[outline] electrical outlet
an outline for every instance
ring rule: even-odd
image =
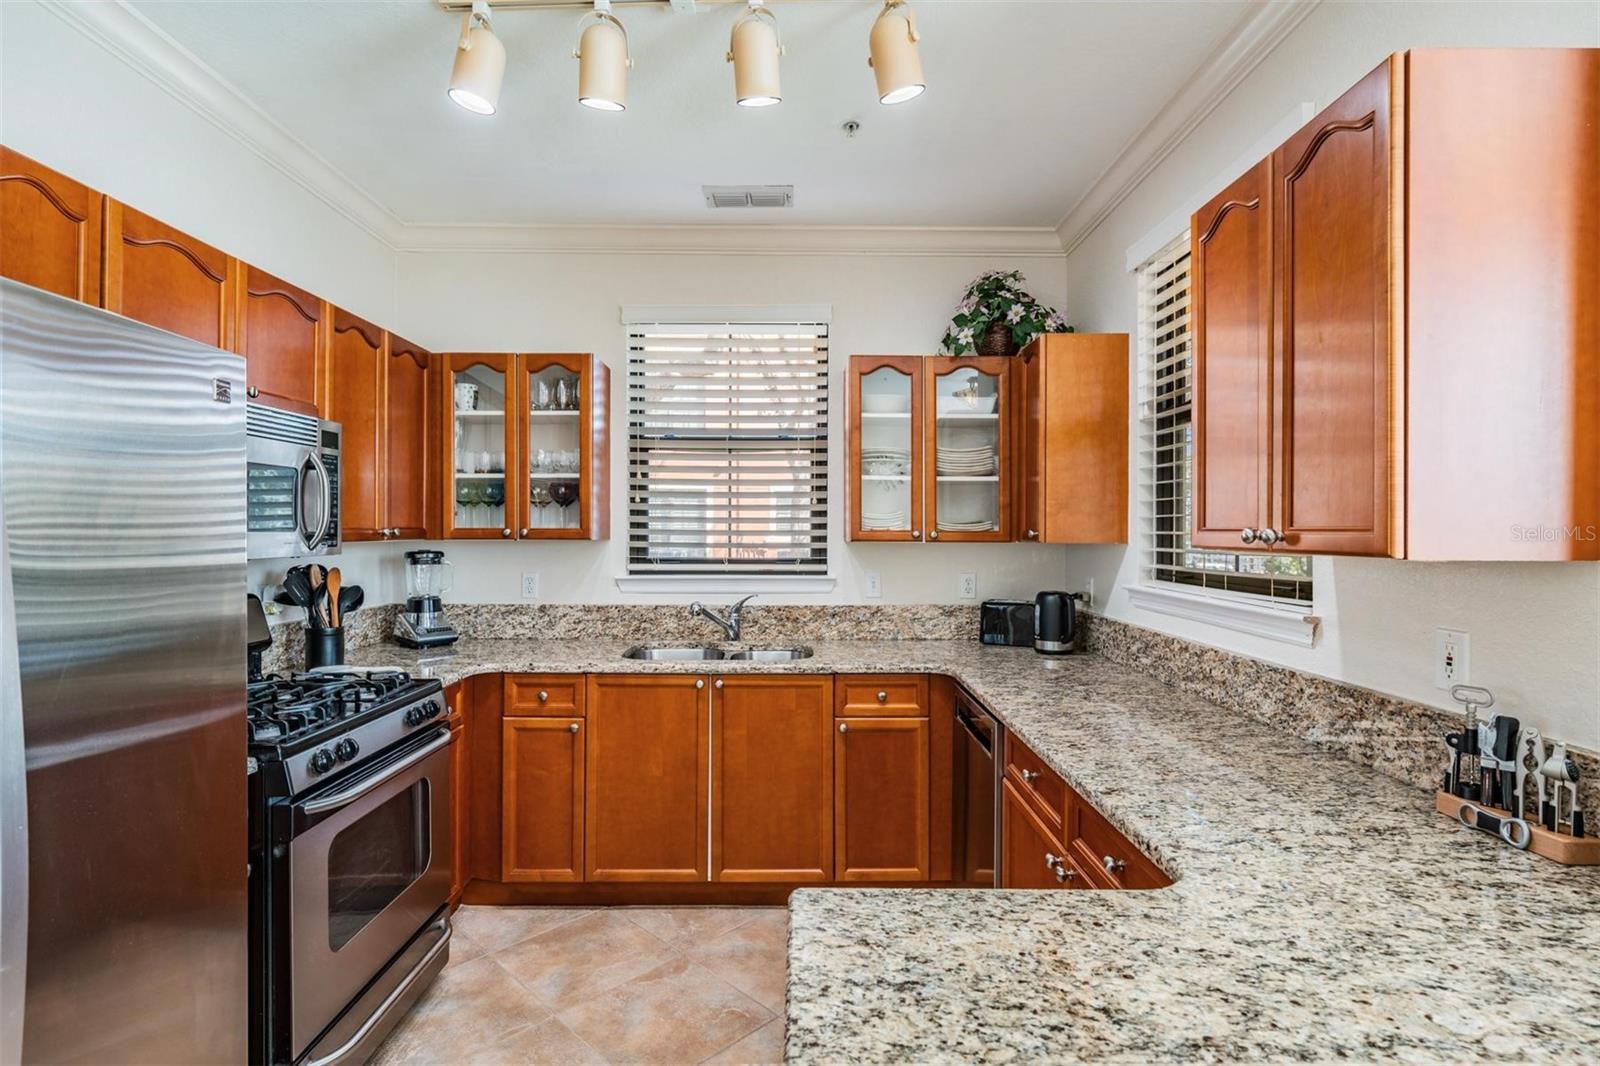
[[[881,573],[877,571],[870,571],[865,574],[865,587],[864,594],[866,598],[878,599],[882,597]]]
[[[1086,580],[1086,585],[1083,591],[1083,599],[1082,603],[1085,608],[1093,608],[1095,605],[1095,580],[1091,577]]]
[[[539,599],[539,574],[535,572],[525,572],[522,576],[522,598],[527,599]]]
[[[1434,678],[1435,688],[1447,690],[1456,684],[1470,684],[1470,638],[1467,632],[1440,628],[1435,631]]]
[[[966,600],[977,599],[977,577],[975,573],[965,572],[959,574],[958,593],[959,598]]]

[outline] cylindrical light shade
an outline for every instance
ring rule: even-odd
[[[468,47],[463,48],[458,45],[448,91],[451,99],[460,106],[477,114],[490,115],[495,114],[506,63],[506,53],[503,45],[487,25],[477,24],[471,27],[466,36]]]
[[[736,98],[739,105],[749,107],[769,106],[781,102],[780,69],[780,46],[776,28],[771,22],[752,13],[743,17],[733,28],[730,56],[734,66]]]
[[[579,46],[579,102],[587,107],[608,111],[625,111],[625,95],[628,63],[627,44],[624,32],[609,19],[592,22],[581,34]]]
[[[904,102],[922,94],[926,85],[917,44],[917,35],[906,8],[897,5],[883,11],[873,25],[869,39],[869,65],[874,71],[881,103],[888,105]]]

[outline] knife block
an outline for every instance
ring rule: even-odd
[[[1575,838],[1569,835],[1554,833],[1535,823],[1530,823],[1532,836],[1527,851],[1561,864],[1585,866],[1600,865],[1600,837],[1590,836]],[[1464,800],[1442,790],[1436,790],[1436,810],[1459,825],[1458,811]],[[1503,817],[1513,817],[1508,812],[1485,803],[1475,803],[1475,805]]]

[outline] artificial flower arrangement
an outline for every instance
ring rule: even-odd
[[[1023,288],[1024,280],[1020,271],[990,271],[982,274],[971,283],[943,338],[943,348],[951,354],[1013,355],[1036,335],[1046,332],[1073,332],[1062,314],[1040,303]]]

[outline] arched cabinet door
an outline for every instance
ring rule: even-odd
[[[101,297],[100,265],[104,200],[103,195],[10,149],[0,147],[0,275],[59,295],[98,305]]]
[[[515,376],[516,356],[506,353],[452,353],[445,356],[441,404],[445,409],[442,523],[444,537],[456,539],[514,539],[519,529],[513,524],[518,509],[507,472],[519,469],[516,406],[517,383]]]
[[[382,403],[386,334],[375,325],[338,308],[332,308],[328,362],[327,417],[341,424],[340,502],[341,536],[346,541],[383,539],[386,480],[383,473]]]
[[[1391,536],[1392,504],[1391,436],[1397,416],[1390,350],[1402,295],[1392,283],[1397,220],[1391,156],[1391,108],[1402,95],[1390,79],[1399,77],[1398,59],[1391,59],[1359,82],[1277,150],[1271,159],[1275,186],[1273,436],[1275,504],[1270,524],[1281,536],[1281,550],[1310,554],[1388,555],[1397,547]]]
[[[1016,361],[1009,357],[938,357],[924,360],[923,442],[925,537],[930,542],[1004,542],[1012,539],[1012,444],[1015,436],[1013,422],[1012,369]]]
[[[883,356],[859,355],[851,357],[848,374],[848,517],[845,536],[852,541],[923,541],[923,390],[924,360],[918,356]]]
[[[1238,551],[1247,550],[1255,531],[1268,525],[1270,484],[1271,272],[1272,197],[1271,159],[1264,159],[1194,214],[1191,229],[1190,298],[1193,336],[1192,404],[1183,403],[1184,355],[1177,346],[1156,352],[1152,403],[1157,449],[1179,454],[1192,430],[1194,452],[1193,501],[1190,531],[1193,546]],[[1158,552],[1179,547],[1184,519],[1182,484],[1173,479],[1152,486]]]
[[[431,393],[437,356],[402,338],[389,334],[383,403],[385,457],[386,499],[384,528],[393,539],[422,539],[430,534],[429,503],[435,476],[430,420],[434,412]]]
[[[239,263],[225,253],[120,202],[107,199],[105,212],[103,305],[109,310],[225,350],[235,350],[235,294]]]
[[[237,334],[238,351],[245,357],[250,398],[271,404],[286,401],[288,406],[313,411],[318,406],[317,385],[321,375],[325,340],[328,329],[325,303],[316,296],[255,267],[241,264],[241,288]]]

